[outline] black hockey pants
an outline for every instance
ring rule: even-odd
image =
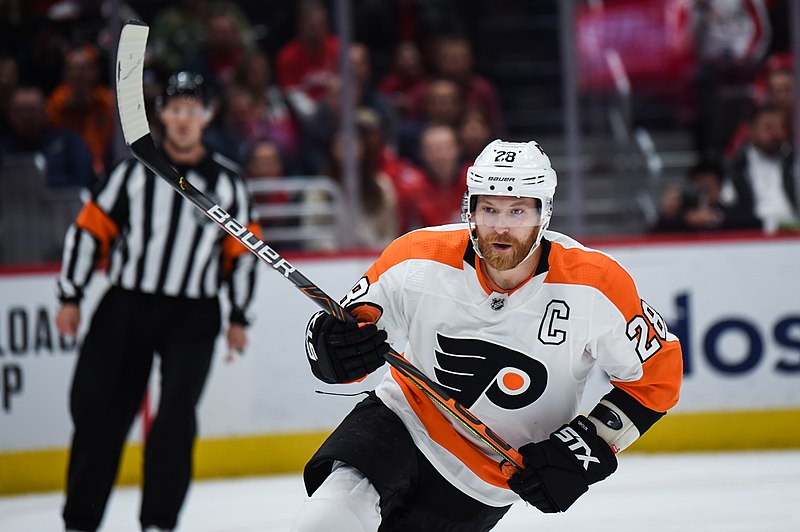
[[[199,300],[142,294],[112,287],[100,302],[82,346],[72,382],[70,409],[74,427],[67,482],[67,496],[63,514],[66,528],[92,532],[99,526],[117,471],[124,442],[142,401],[155,351],[160,357],[160,401],[145,445],[143,494],[140,518],[143,527],[152,525],[167,529],[174,528],[190,482],[192,469],[192,450],[196,433],[196,408],[208,374],[215,341],[220,329],[220,310],[217,298]]]

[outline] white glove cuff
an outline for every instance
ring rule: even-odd
[[[618,453],[631,445],[634,441],[640,437],[640,433],[633,421],[618,407],[606,399],[602,399],[587,418],[596,426],[597,433],[611,448],[614,453]]]

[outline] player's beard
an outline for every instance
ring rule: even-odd
[[[486,263],[493,268],[500,271],[504,271],[512,269],[519,265],[527,256],[535,242],[538,232],[537,227],[526,240],[522,240],[515,238],[510,235],[502,235],[498,234],[478,236],[478,247]],[[496,251],[491,244],[507,244],[512,246],[512,252],[504,252]]]

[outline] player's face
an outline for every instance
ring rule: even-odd
[[[475,211],[472,215],[475,221],[478,239],[479,250],[489,266],[502,271],[508,270],[517,266],[525,259],[536,240],[541,219],[540,214],[539,201],[532,198],[521,198],[498,196],[478,196]]]
[[[203,130],[209,121],[209,114],[202,101],[196,98],[173,97],[168,100],[160,115],[164,127],[165,139],[173,149],[180,151],[189,151],[195,149],[200,144]]]

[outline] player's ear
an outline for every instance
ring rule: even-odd
[[[165,107],[163,99],[161,96],[158,96],[155,101],[155,114],[159,121],[164,125],[164,113]]]
[[[217,103],[214,99],[205,105],[203,117],[204,121],[203,126],[207,126],[213,119],[216,113],[217,109]]]

